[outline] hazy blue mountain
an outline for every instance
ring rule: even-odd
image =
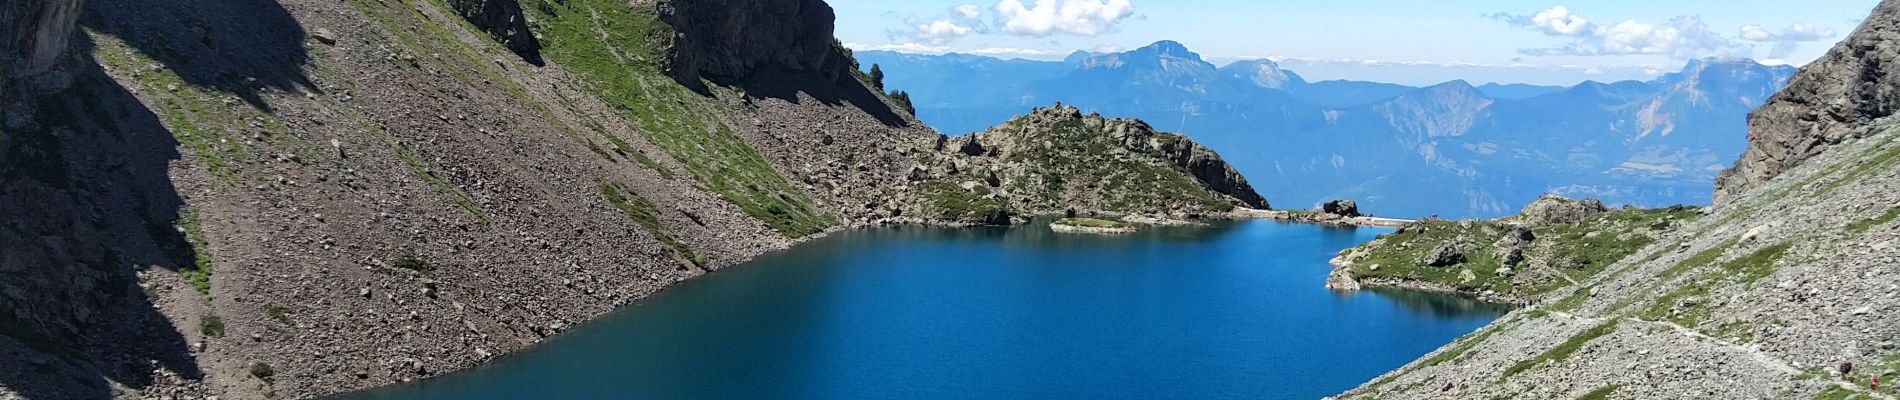
[[[1165,41],[1123,53],[1077,53],[1062,61],[1027,61],[956,55],[918,56],[865,52],[858,55],[865,64],[881,63],[890,87],[910,91],[924,121],[950,134],[981,130],[1038,105],[1062,102],[1093,111],[1141,118],[1161,129],[1181,132],[1222,151],[1276,206],[1303,207],[1331,198],[1356,198],[1368,212],[1398,216],[1496,216],[1508,214],[1546,192],[1602,197],[1607,202],[1646,205],[1707,202],[1709,188],[1722,163],[1740,153],[1748,112],[1786,84],[1794,68],[1765,66],[1748,60],[1696,60],[1679,71],[1649,81],[1587,82],[1571,87],[1450,82],[1423,88],[1363,81],[1311,82],[1269,60],[1251,60],[1216,66],[1177,42]]]
[[[1562,91],[1567,88],[1559,86],[1549,86],[1515,83],[1509,84],[1487,83],[1476,88],[1487,96],[1497,99],[1514,100],[1535,97]]]

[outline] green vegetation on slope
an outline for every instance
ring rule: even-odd
[[[177,221],[178,228],[185,236],[193,254],[192,264],[184,266],[178,271],[183,279],[201,294],[209,295],[211,287],[210,279],[213,272],[212,261],[208,240],[204,235],[200,222],[195,212],[184,210]]]
[[[1607,385],[1587,393],[1582,396],[1578,397],[1578,400],[1608,400],[1612,394],[1621,388],[1621,385]]]
[[[1654,242],[1656,233],[1698,218],[1700,214],[1693,209],[1645,209],[1641,210],[1618,210],[1594,215],[1579,223],[1533,228],[1534,243],[1543,244],[1525,249],[1525,260],[1509,273],[1505,273],[1504,249],[1496,244],[1516,229],[1513,225],[1500,221],[1463,221],[1431,220],[1421,221],[1354,249],[1366,255],[1354,261],[1352,273],[1360,277],[1435,283],[1466,291],[1492,290],[1496,293],[1527,297],[1544,295],[1596,275]],[[1445,245],[1458,248],[1467,261],[1457,265],[1437,267],[1424,264],[1425,256]],[[1525,270],[1537,261],[1554,267],[1554,273]],[[1580,302],[1587,292],[1572,292],[1564,303]]]
[[[935,210],[933,217],[951,221],[960,221],[984,223],[1000,223],[1008,221],[1011,214],[1009,210],[992,195],[992,191],[988,186],[978,185],[966,190],[962,186],[944,181],[929,181],[920,186],[920,192],[929,201],[929,205]]]
[[[688,90],[661,73],[662,46],[674,33],[650,10],[636,9],[624,1],[598,0],[536,1],[523,6],[534,14],[535,30],[543,39],[545,56],[588,83],[596,96],[639,124],[649,141],[683,164],[691,174],[713,192],[785,235],[797,237],[819,232],[837,221],[822,213],[757,151],[749,146],[721,119],[723,105]]]
[[[1616,319],[1584,331],[1553,348],[1546,351],[1533,358],[1523,360],[1506,369],[1501,376],[1507,378],[1521,372],[1553,362],[1560,361],[1579,350],[1585,345],[1598,338],[1614,333],[1619,323]]]
[[[1194,212],[1226,212],[1234,206],[1211,191],[1184,170],[1166,162],[1161,154],[1130,154],[1103,129],[1090,127],[1080,115],[1059,122],[1056,126],[1033,131],[1032,136],[1018,138],[1016,147],[1004,162],[1025,164],[1029,176],[1012,177],[1010,192],[1025,197],[1028,203],[1056,207],[1063,203],[1068,192],[1099,193],[1105,196],[1104,212],[1147,212],[1176,209]],[[1018,135],[1027,127],[1013,120],[995,134]],[[1159,134],[1165,140],[1180,140],[1179,135]]]
[[[1678,288],[1661,297],[1637,317],[1653,321],[1668,321],[1687,327],[1695,327],[1710,316],[1715,306],[1707,297],[1717,285],[1736,284],[1747,286],[1772,274],[1775,270],[1776,265],[1792,246],[1789,242],[1766,247],[1747,255],[1723,263],[1719,269],[1696,277],[1680,284]],[[1684,261],[1684,265],[1693,261],[1705,267],[1713,261],[1713,257],[1703,258],[1710,250]],[[1726,246],[1711,250],[1726,249]]]
[[[602,182],[599,187],[604,198],[612,205],[644,228],[657,240],[666,246],[674,257],[684,262],[690,262],[693,266],[705,267],[708,263],[705,257],[696,252],[670,232],[661,224],[657,209],[652,202],[641,196],[629,192],[623,193],[622,189],[615,185]]]

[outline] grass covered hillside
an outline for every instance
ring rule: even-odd
[[[1518,216],[1495,220],[1422,220],[1345,251],[1334,260],[1335,270],[1329,286],[1346,289],[1368,286],[1394,286],[1458,292],[1496,301],[1515,302],[1538,299],[1603,272],[1611,265],[1655,242],[1674,228],[1701,218],[1699,208],[1631,209],[1609,210],[1591,202],[1545,197]]]

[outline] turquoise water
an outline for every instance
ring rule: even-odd
[[[1194,228],[1153,228],[1136,235],[1115,237],[1054,234],[1044,226],[970,229],[895,227],[841,233],[683,284],[528,350],[462,373],[352,396],[361,399],[1317,399],[1343,391],[1414,359],[1500,316],[1504,309],[1444,295],[1394,292],[1336,294],[1322,288],[1330,258],[1338,251],[1390,230],[1333,228],[1249,221]]]

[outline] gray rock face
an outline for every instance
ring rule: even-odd
[[[777,69],[828,74],[831,79],[840,79],[850,72],[853,63],[833,37],[835,13],[823,0],[712,0],[690,1],[662,0],[658,6],[661,19],[676,29],[677,34],[666,64],[670,74],[684,82],[704,77],[720,82],[736,82],[763,70]]]
[[[1883,1],[1857,31],[1841,42],[1825,56],[1801,69],[1787,87],[1749,116],[1749,146],[1733,166],[1717,177],[1715,204],[1724,204],[1749,189],[1763,185],[1768,181],[1845,141],[1870,134],[1867,126],[1875,120],[1892,115],[1900,106],[1900,79],[1886,73],[1892,64],[1900,61],[1900,1]]]
[[[1362,216],[1355,201],[1349,200],[1335,200],[1326,202],[1322,206],[1322,212],[1329,214],[1350,217]]]
[[[44,72],[57,63],[67,49],[83,4],[83,0],[16,0],[0,4],[0,20],[6,23],[0,26],[0,76],[9,80]]]
[[[531,63],[538,65],[543,63],[539,53],[541,45],[529,28],[525,14],[517,0],[450,0],[448,3],[451,8],[472,24],[487,33],[505,46]]]
[[[1545,195],[1525,208],[1518,217],[1520,222],[1529,226],[1543,226],[1576,223],[1596,214],[1607,212],[1608,208],[1600,201],[1594,199],[1574,200],[1555,195]]]

